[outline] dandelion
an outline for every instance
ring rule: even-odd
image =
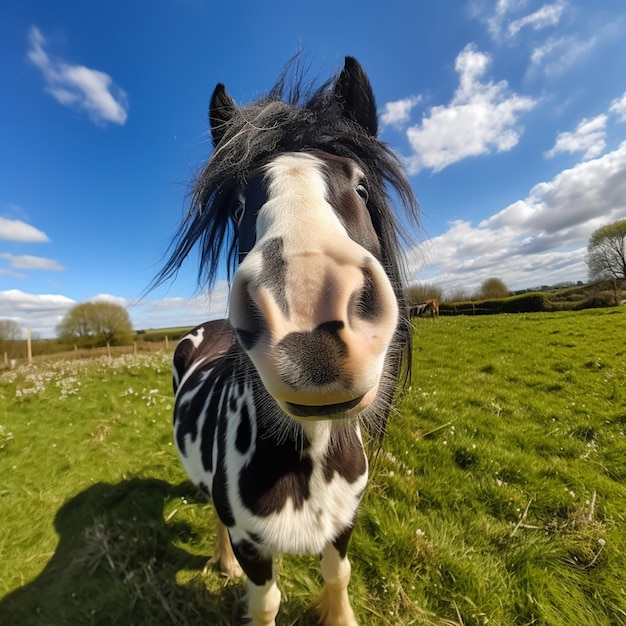
[[[386,452],[385,455],[387,459],[393,463],[397,463],[397,458],[390,452]]]
[[[141,398],[146,404],[146,406],[155,406],[157,401],[157,396],[159,389],[153,389],[149,390],[143,389]]]

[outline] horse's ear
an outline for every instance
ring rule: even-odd
[[[211,98],[209,110],[209,121],[212,135],[213,143],[215,147],[219,144],[228,126],[228,123],[234,115],[237,107],[234,101],[227,92],[225,86],[220,82],[216,87]]]
[[[344,116],[360,125],[369,135],[376,136],[378,131],[378,124],[375,100],[372,88],[368,78],[358,61],[352,57],[346,57],[344,67],[335,85],[334,96],[342,105]]]

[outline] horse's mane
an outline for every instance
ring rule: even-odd
[[[219,128],[221,138],[212,155],[193,182],[189,212],[173,242],[171,255],[155,280],[157,285],[173,277],[195,245],[199,245],[199,285],[212,288],[222,263],[226,261],[229,278],[236,267],[238,236],[230,217],[231,193],[246,184],[247,179],[275,156],[283,152],[322,151],[352,159],[364,170],[368,184],[369,197],[368,206],[374,228],[381,243],[382,263],[392,282],[402,310],[406,308],[400,240],[409,241],[404,228],[391,209],[387,188],[391,189],[399,200],[408,224],[417,225],[417,203],[399,160],[390,147],[344,114],[340,101],[334,95],[337,75],[316,89],[309,89],[297,67],[294,81],[288,79],[288,67],[266,96],[250,104],[237,107],[233,116]],[[403,347],[410,345],[410,323],[408,319],[399,330]]]
[[[333,95],[334,77],[309,94],[301,75],[290,84],[284,72],[268,95],[250,104],[238,107],[227,128],[222,129],[222,139],[205,165],[196,176],[191,192],[190,209],[173,242],[171,255],[155,280],[158,285],[173,276],[196,244],[200,243],[199,284],[209,288],[213,286],[226,251],[229,276],[235,269],[237,234],[232,228],[228,207],[229,195],[232,190],[245,184],[249,175],[283,152],[320,150],[355,160],[364,170],[369,183],[370,201],[368,205],[374,227],[381,241],[386,263],[399,260],[398,240],[405,239],[405,232],[389,207],[389,201],[384,189],[385,182],[392,188],[399,199],[409,223],[417,223],[416,201],[397,157],[389,147],[343,115],[341,107]]]

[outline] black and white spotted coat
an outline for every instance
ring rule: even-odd
[[[337,426],[330,420],[312,422],[310,429],[291,421],[277,409],[268,415],[267,408],[272,402],[253,368],[245,366],[246,356],[232,342],[232,332],[226,321],[202,324],[184,337],[177,349],[174,362],[174,385],[176,393],[174,426],[176,443],[188,475],[213,501],[219,516],[228,529],[236,553],[269,558],[278,553],[318,553],[351,529],[356,511],[367,481],[367,460],[362,445],[358,422],[354,421]]]

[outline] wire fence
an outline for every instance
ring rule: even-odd
[[[3,350],[0,365],[0,369],[13,369],[22,365],[54,360],[74,360],[95,358],[104,356],[113,357],[127,354],[150,353],[166,350],[174,349],[179,340],[171,340],[167,336],[159,341],[135,341],[132,345],[114,346],[106,346],[91,348],[80,348],[76,346],[66,350],[51,350],[45,342],[33,341],[30,349],[26,341],[17,341],[11,342],[10,350]]]

